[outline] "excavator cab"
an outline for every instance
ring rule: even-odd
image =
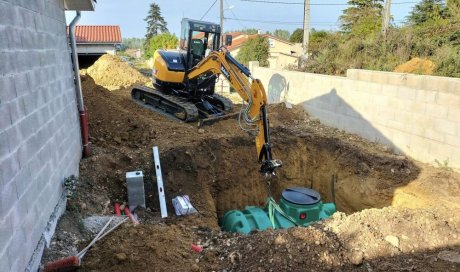
[[[206,52],[215,51],[219,50],[220,46],[221,29],[219,24],[183,18],[181,24],[180,50],[184,53],[185,59],[185,69],[188,70],[195,66],[206,56]]]

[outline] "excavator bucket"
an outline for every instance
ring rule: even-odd
[[[235,113],[231,113],[220,116],[213,117],[202,119],[198,121],[198,127],[202,127],[208,125],[210,125],[222,120],[232,119],[234,118],[236,119],[239,113],[240,112],[233,112]]]

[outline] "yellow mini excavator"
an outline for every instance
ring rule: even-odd
[[[231,45],[233,36],[225,35],[225,46],[221,46],[221,30],[218,24],[188,19],[183,19],[181,24],[180,50],[176,51],[157,50],[154,54],[154,66],[152,74],[154,89],[142,86],[137,86],[132,89],[132,98],[138,102],[167,113],[185,122],[195,121],[200,118],[220,118],[232,109],[232,104],[230,100],[215,93],[214,89],[217,78],[221,74],[226,78],[246,103],[241,109],[238,120],[242,129],[251,132],[256,138],[256,146],[259,161],[262,165],[260,171],[264,174],[274,174],[275,169],[281,166],[281,161],[272,158],[267,111],[268,104],[265,90],[260,80],[253,78],[248,68],[241,64],[231,56],[226,47]]]

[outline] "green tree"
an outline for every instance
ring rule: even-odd
[[[247,66],[249,61],[259,61],[260,66],[268,66],[268,59],[270,55],[269,48],[269,43],[267,38],[262,36],[258,36],[250,39],[243,44],[241,48],[236,57],[237,60]]]
[[[162,17],[160,8],[158,4],[154,3],[152,3],[151,5],[150,3],[150,8],[147,17],[143,20],[147,22],[147,32],[145,36],[146,41],[150,40],[150,38],[157,35],[161,33],[168,33],[167,24],[163,17]]]
[[[244,29],[240,31],[243,33],[249,35],[258,34],[258,29],[252,28],[247,28],[249,29]]]
[[[159,49],[173,49],[177,47],[178,43],[178,39],[175,35],[167,33],[162,33],[164,34],[157,35],[153,37],[148,41],[148,46],[145,55],[148,58],[152,57],[155,51]]]
[[[231,30],[227,32],[240,32],[244,34],[249,35],[258,34],[258,29],[252,28],[245,28],[247,29]]]
[[[276,29],[273,34],[275,36],[283,40],[288,41],[290,37],[290,32],[286,30],[280,29]]]
[[[324,45],[323,44],[324,41],[328,38],[329,34],[328,32],[324,31],[316,31],[313,27],[310,32],[310,36],[309,43],[308,48],[309,46],[309,52],[313,53],[321,51]]]
[[[140,49],[142,48],[145,42],[145,39],[141,38],[137,38],[133,37],[134,38],[123,38],[123,42],[122,43],[125,48]]]
[[[446,18],[448,14],[446,6],[444,4],[443,0],[422,0],[419,4],[415,5],[409,16],[407,18],[409,23],[417,25],[423,24],[427,22],[439,21]]]
[[[447,8],[450,16],[451,15],[454,19],[455,20],[460,20],[460,0],[447,0]]]
[[[303,40],[303,29],[301,28],[297,28],[292,34],[289,39],[290,42],[295,43],[301,43]]]
[[[381,25],[383,8],[383,0],[349,0],[348,3],[351,6],[343,11],[343,15],[340,16],[341,28],[343,32],[352,34],[356,36],[366,36],[370,34],[375,33],[381,29]]]

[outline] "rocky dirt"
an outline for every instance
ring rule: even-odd
[[[240,130],[236,120],[225,120],[200,128],[195,125],[176,122],[140,106],[131,100],[129,88],[112,91],[96,84],[90,76],[83,76],[82,81],[85,99],[89,112],[93,156],[82,160],[77,191],[69,201],[67,212],[60,222],[51,247],[45,254],[43,262],[68,255],[84,247],[92,235],[84,226],[82,219],[94,215],[111,215],[114,202],[127,202],[124,172],[138,170],[144,171],[147,209],[138,212],[141,224],[136,226],[127,223],[98,243],[85,257],[81,271],[367,271],[459,271],[460,233],[460,175],[448,169],[439,169],[413,161],[405,156],[395,154],[387,147],[366,141],[355,135],[325,126],[310,117],[299,107],[286,108],[283,103],[269,107],[274,155],[283,161],[284,165],[270,182],[271,191],[277,200],[282,190],[293,185],[314,188],[320,192],[324,201],[335,201],[339,211],[332,218],[305,228],[294,228],[287,230],[258,232],[247,236],[221,232],[218,221],[227,210],[243,208],[247,205],[264,205],[268,192],[267,182],[259,173],[253,137]],[[155,174],[152,165],[152,149],[154,145],[159,146],[166,193],[170,216],[165,221],[160,218]],[[174,217],[169,200],[179,194],[188,194],[200,213],[184,217]],[[204,250],[200,254],[191,250],[191,243],[203,246]],[[332,180],[332,175],[337,175],[337,181]]]

